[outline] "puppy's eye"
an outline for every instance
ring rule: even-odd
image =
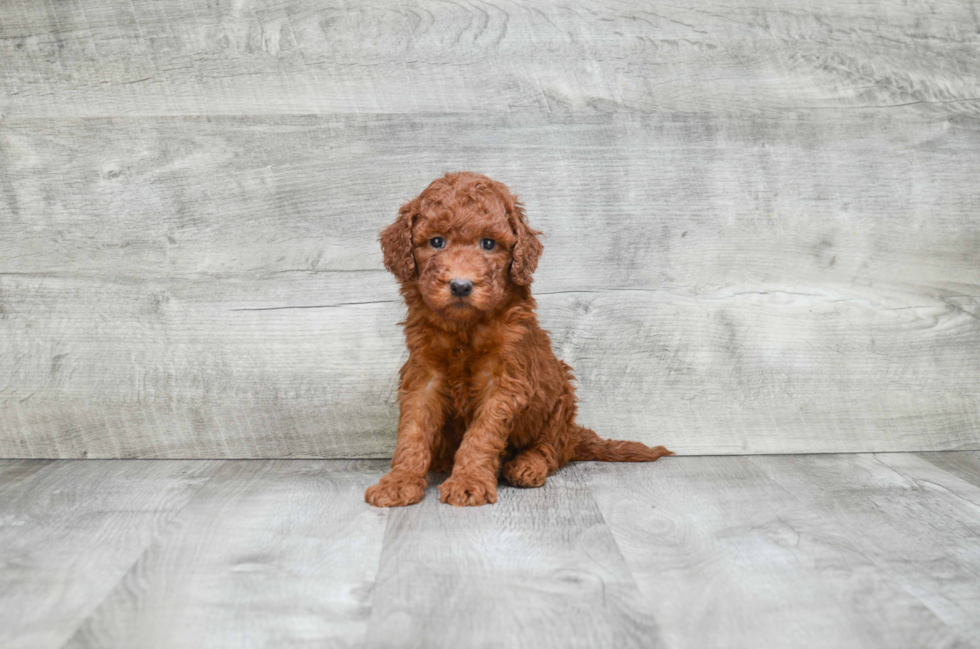
[[[496,245],[496,243],[493,239],[485,238],[481,240],[481,245],[484,250],[490,251],[494,249]]]
[[[430,244],[433,248],[440,249],[445,246],[445,240],[441,237],[434,237],[430,240]]]

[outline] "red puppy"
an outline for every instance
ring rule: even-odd
[[[529,285],[543,247],[517,199],[504,185],[476,173],[460,172],[433,181],[419,196],[401,207],[398,219],[380,234],[385,267],[398,278],[409,311],[403,326],[410,355],[400,372],[400,421],[391,471],[365,493],[366,502],[376,506],[405,506],[422,500],[429,471],[452,473],[440,487],[441,501],[462,507],[495,502],[499,472],[515,487],[540,487],[549,475],[570,460],[652,461],[671,453],[661,446],[651,448],[637,442],[601,440],[594,431],[575,424],[576,402],[570,367],[554,356],[548,335],[538,324]]]

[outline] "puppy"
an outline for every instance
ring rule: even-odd
[[[504,185],[474,172],[451,173],[432,182],[420,195],[400,208],[398,219],[380,234],[385,267],[397,277],[408,312],[403,324],[410,357],[400,371],[400,419],[391,471],[365,493],[366,502],[381,507],[410,505],[422,500],[430,471],[452,473],[440,486],[441,501],[458,506],[475,506],[496,502],[498,474],[517,487],[540,487],[551,474],[570,460],[651,461],[672,453],[661,446],[651,448],[637,442],[604,440],[575,422],[576,402],[570,367],[554,356],[548,335],[538,324],[530,286],[543,247],[517,199]]]

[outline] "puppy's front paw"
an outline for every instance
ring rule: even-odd
[[[496,480],[483,480],[466,476],[453,475],[440,485],[440,498],[441,502],[460,507],[467,506],[478,506],[490,503],[495,503],[497,499],[496,486]]]
[[[406,506],[420,502],[424,498],[425,481],[414,480],[392,476],[389,474],[382,477],[378,484],[368,488],[365,494],[365,502],[377,507],[389,507]]]

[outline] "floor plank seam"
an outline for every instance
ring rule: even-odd
[[[595,496],[582,468],[579,466],[580,462],[573,462],[566,467],[572,469],[575,473],[577,479],[585,488],[585,490],[602,524],[608,531],[610,536],[623,563],[629,570],[629,577],[631,582],[637,593],[642,596],[643,592],[635,578],[634,569],[628,560],[613,532],[598,501]],[[640,602],[641,606],[645,606],[645,602]]]
[[[193,495],[180,507],[176,509],[173,513],[162,525],[158,534],[147,542],[135,559],[121,574],[119,579],[111,588],[107,589],[105,595],[94,605],[89,613],[80,619],[78,623],[67,636],[63,643],[59,645],[59,649],[66,649],[80,629],[91,619],[96,615],[101,607],[124,581],[159,539],[164,536],[190,504],[195,501],[205,486],[211,483],[222,466],[226,464],[229,460],[208,460],[215,463],[210,476],[195,489]]]
[[[918,488],[923,484],[927,484],[937,488],[950,496],[966,503],[974,507],[980,508],[980,503],[971,500],[957,493],[945,486],[930,480],[909,476],[900,470],[888,464],[879,458],[876,452],[873,456],[878,462],[900,475]],[[960,477],[944,469],[933,464],[923,457],[922,459],[956,480],[962,480]],[[917,453],[913,456],[919,457]]]
[[[936,622],[944,627],[951,635],[959,636],[958,630],[950,623],[928,602],[908,588],[908,586],[897,579],[889,565],[874,555],[870,555],[859,548],[853,547],[854,551],[880,571],[880,577],[915,600],[934,617]],[[810,511],[828,525],[835,525],[847,530],[849,534],[859,537],[862,531],[846,521],[835,518],[827,519],[821,512],[817,511],[808,503],[800,498],[777,479],[773,477],[763,468],[752,462],[752,456],[747,456],[748,461],[758,468],[760,472],[789,494],[806,509]],[[879,462],[906,480],[910,478],[884,463],[880,459],[874,458]],[[877,504],[869,498],[869,502],[877,509]],[[817,454],[821,455],[839,455],[837,454]],[[903,455],[909,455],[905,451]],[[864,455],[875,455],[874,453]]]

